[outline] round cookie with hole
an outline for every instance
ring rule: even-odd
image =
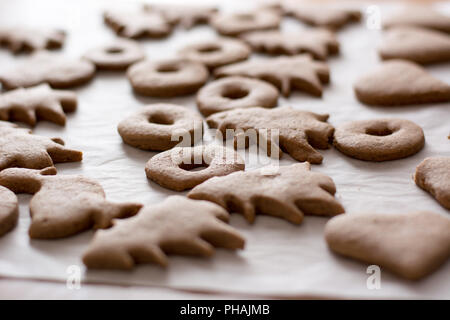
[[[423,148],[425,141],[424,134],[422,128],[413,122],[408,120],[389,118],[387,119],[379,119],[352,121],[337,127],[334,134],[334,146],[341,152],[351,157],[362,160],[379,162],[404,158],[417,153]]]
[[[220,38],[218,39],[210,40],[194,43],[186,46],[179,51],[180,56],[189,60],[201,62],[211,69],[225,65],[245,60],[250,56],[251,50],[249,46],[243,42],[239,40],[227,38]]]
[[[133,41],[124,39],[120,40],[117,40],[107,44],[90,49],[83,57],[87,59],[96,65],[97,69],[106,70],[125,70],[132,64],[144,59],[145,57],[145,53],[139,44]]]
[[[208,84],[200,89],[197,95],[197,105],[200,112],[206,117],[215,113],[238,108],[245,108],[258,106],[260,107],[271,108],[276,106],[279,95],[278,89],[270,83],[261,80],[235,76],[236,77],[227,77],[216,80]]]
[[[203,64],[199,62],[182,59],[165,59],[167,60],[154,61],[144,60],[133,65],[128,69],[127,74],[129,80],[135,92],[142,95],[156,97],[171,97],[187,95],[194,93],[205,84],[209,76],[208,68]]]
[[[177,191],[181,191],[192,188],[213,177],[229,175],[230,173],[246,169],[244,161],[236,151],[219,145],[211,145],[205,146],[201,145],[193,147],[175,148],[158,154],[151,158],[147,163],[145,169],[147,177],[153,181],[166,188]]]
[[[118,131],[124,143],[143,150],[162,151],[170,149],[181,143],[184,146],[192,146],[197,141],[201,140],[203,135],[203,121],[200,115],[193,111],[181,106],[170,104],[151,104],[132,114],[118,124]]]

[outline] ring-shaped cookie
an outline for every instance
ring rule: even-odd
[[[151,61],[147,60],[134,64],[128,69],[127,74],[133,88],[136,93],[148,96],[159,97],[171,97],[191,94],[197,91],[207,80],[209,76],[209,72],[206,66],[199,62],[180,59],[167,59],[169,60]]]
[[[98,69],[111,70],[123,70],[132,64],[144,59],[145,58],[145,54],[139,44],[135,42],[127,40],[115,40],[117,41],[90,49],[84,56],[87,59],[94,63]]]
[[[18,217],[18,200],[16,195],[12,192],[4,187],[0,186],[0,236],[5,234],[15,227],[17,223]]]
[[[227,36],[236,36],[242,33],[246,32],[262,30],[278,29],[281,21],[281,15],[275,10],[264,9],[260,10],[256,10],[251,12],[231,13],[219,14],[213,17],[210,24],[221,34]]]
[[[118,131],[124,142],[134,147],[145,150],[163,151],[171,148],[183,141],[183,146],[190,146],[202,138],[203,132],[203,124],[201,116],[193,111],[181,106],[170,104],[153,104],[142,108],[141,110],[129,116],[118,124]]]
[[[404,158],[412,155],[418,152],[423,148],[425,140],[423,130],[416,124],[408,120],[398,119],[374,119],[372,120],[363,120],[350,122],[336,128],[334,135],[334,144],[337,149],[343,153],[351,157],[362,160],[371,161],[386,161]]]
[[[190,60],[201,62],[211,69],[221,66],[245,60],[248,58],[251,53],[250,47],[242,41],[233,39],[221,38],[222,39],[208,40],[188,45],[179,51],[180,56]]]
[[[162,186],[169,189],[177,191],[181,191],[192,188],[209,179],[216,176],[224,176],[236,171],[244,170],[245,166],[244,161],[235,150],[216,145],[203,146],[201,145],[193,147],[176,148],[160,153],[151,158],[147,163],[145,169],[147,177]],[[196,168],[203,168],[202,170],[194,171],[189,171]]]
[[[206,117],[214,113],[239,108],[256,107],[254,106],[269,108],[276,106],[279,95],[279,93],[276,87],[266,82],[261,80],[242,77],[226,77],[221,79],[213,81],[200,89],[197,95],[197,105],[200,112]]]

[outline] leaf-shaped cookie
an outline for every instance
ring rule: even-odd
[[[290,15],[305,23],[315,26],[326,27],[335,30],[339,29],[347,24],[360,21],[361,17],[361,12],[357,10],[320,5],[311,5],[299,4],[298,1],[285,1],[283,4],[283,8],[286,14]]]
[[[330,55],[338,53],[339,49],[339,44],[333,33],[328,30],[317,28],[294,32],[266,31],[261,31],[246,33],[240,37],[251,46],[255,51],[264,52],[271,54],[283,54],[294,55],[302,53],[310,53],[315,59],[324,60]]]
[[[216,203],[225,208],[230,212],[240,212],[250,223],[254,221],[256,214],[264,214],[282,218],[295,224],[301,224],[304,215],[333,216],[344,212],[343,206],[333,197],[336,191],[335,184],[331,178],[321,173],[311,172],[309,162],[279,167],[273,172],[264,168],[252,171],[237,172],[221,177],[214,177],[197,186],[187,194],[190,199],[206,200]]]
[[[413,26],[436,30],[444,32],[450,33],[450,16],[442,14],[436,11],[429,6],[407,6],[402,10],[384,19],[383,20],[383,27],[388,28],[400,26]]]
[[[172,24],[181,24],[184,28],[189,29],[193,27],[198,24],[208,23],[211,17],[218,12],[217,8],[213,6],[199,5],[173,5],[167,4],[165,5],[145,4],[144,9],[148,11],[155,11],[160,13]]]
[[[28,52],[45,49],[56,49],[62,47],[65,39],[65,32],[55,29],[45,29],[21,27],[11,27],[7,28],[0,28],[0,44],[6,45],[8,49],[14,53],[24,52]]]
[[[109,26],[120,36],[130,38],[140,38],[144,37],[157,38],[165,37],[171,33],[172,27],[165,17],[160,12],[143,10],[127,11],[123,11],[111,10],[104,13],[104,21]]]
[[[450,210],[450,157],[432,157],[424,159],[417,167],[413,178],[418,186],[432,194],[439,203],[444,207]]]
[[[313,60],[310,55],[305,54],[288,57],[281,57],[266,59],[260,59],[241,62],[221,67],[214,71],[215,77],[234,76],[244,76],[264,80],[271,83],[281,90],[282,94],[286,97],[290,95],[291,87],[320,97],[322,94],[322,84],[327,84],[329,81],[329,68],[325,63]]]
[[[408,279],[419,279],[429,274],[450,258],[450,219],[446,216],[430,212],[416,212],[402,213],[357,213],[347,214],[333,218],[327,224],[325,228],[325,237],[330,249],[342,255],[368,263],[378,265]]]
[[[18,219],[18,200],[15,194],[9,190],[5,188],[0,186],[0,237],[15,227]]]
[[[70,236],[91,228],[106,228],[111,226],[111,221],[116,218],[125,218],[136,214],[141,207],[138,203],[114,203],[106,200],[104,191],[101,185],[96,181],[80,175],[57,175],[54,166],[40,170],[17,168],[9,168],[0,172],[0,185],[4,186],[16,193],[25,193],[34,194],[30,202],[31,223],[29,231],[30,238],[51,239]]]
[[[374,70],[363,76],[356,81],[354,85],[354,90],[358,99],[363,103],[371,105],[397,105],[444,102],[450,101],[450,85],[447,84],[435,78],[423,68],[415,63],[404,60],[390,60],[383,63]]]
[[[160,204],[143,207],[135,217],[120,221],[116,220],[113,227],[107,230],[97,231],[83,258],[84,264],[89,268],[114,269],[132,269],[136,263],[156,263],[165,267],[168,263],[166,254],[173,254],[197,256],[211,256],[214,252],[213,246],[231,249],[243,249],[245,241],[236,230],[223,222],[228,220],[228,213],[221,207],[207,201],[196,201],[180,196],[171,196]]]
[[[42,84],[28,89],[20,88],[0,95],[0,120],[19,121],[26,123],[32,126],[36,124],[37,119],[50,121],[60,125],[65,125],[66,119],[65,112],[71,112],[75,111],[77,104],[76,94],[72,91],[58,90],[51,89],[47,84]]]
[[[413,61],[422,64],[450,61],[450,36],[441,32],[415,27],[396,27],[385,32],[383,43],[379,48],[379,53],[382,59],[386,60],[391,59],[403,59]]]
[[[252,108],[238,109],[217,113],[212,115],[207,118],[208,125],[221,131],[224,138],[227,138],[226,129],[235,129],[237,133],[242,130],[245,132],[250,129],[255,129],[263,141],[259,141],[260,145],[268,150],[268,155],[272,155],[270,151],[274,148],[278,149],[280,148],[285,151],[298,161],[308,161],[311,163],[322,163],[323,156],[313,148],[326,149],[329,147],[329,141],[333,135],[334,127],[327,123],[328,115],[323,115],[305,111],[297,110],[290,107],[280,107],[272,109],[257,107]],[[278,144],[275,140],[276,130],[278,130],[279,136]],[[234,139],[239,139],[239,135],[235,135]],[[281,150],[278,150],[281,156]],[[267,146],[263,145],[267,142]]]
[[[0,73],[0,82],[4,89],[8,90],[23,87],[29,87],[46,82],[55,88],[65,88],[80,85],[90,80],[95,75],[95,67],[90,61],[79,59],[66,58],[62,56],[46,52],[37,52],[28,58],[22,63],[15,67]]]
[[[82,152],[65,148],[63,140],[59,138],[50,138],[31,134],[31,130],[20,128],[14,124],[8,122],[0,121],[0,170],[10,167],[21,167],[35,169],[41,169],[49,166],[53,166],[53,163],[70,162],[82,161]]]

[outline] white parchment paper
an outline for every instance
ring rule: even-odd
[[[381,290],[369,290],[366,285],[368,276],[365,264],[339,257],[329,251],[323,238],[323,229],[327,219],[307,216],[302,225],[296,226],[279,219],[261,216],[251,226],[239,215],[233,215],[230,223],[247,238],[246,250],[236,253],[220,250],[210,259],[171,257],[169,268],[165,270],[153,265],[143,265],[130,272],[85,271],[80,258],[94,234],[90,231],[67,239],[47,241],[29,239],[27,232],[30,222],[28,204],[30,196],[20,195],[20,220],[15,230],[0,239],[0,276],[66,281],[68,266],[80,266],[83,281],[116,284],[150,285],[210,292],[229,292],[276,297],[410,298],[450,298],[450,263],[446,263],[435,273],[419,282],[405,281],[382,269]],[[364,162],[347,157],[332,148],[322,152],[324,159],[323,165],[313,165],[312,170],[330,175],[335,181],[338,192],[336,196],[343,204],[348,214],[363,211],[391,212],[421,210],[432,210],[446,215],[450,214],[429,195],[414,184],[412,176],[416,166],[427,156],[450,156],[450,105],[443,104],[382,108],[363,106],[354,97],[352,86],[356,78],[380,63],[375,50],[380,41],[381,31],[368,29],[364,22],[344,29],[338,33],[342,54],[329,60],[332,79],[321,100],[296,92],[288,99],[281,98],[279,104],[320,113],[330,113],[330,124],[337,125],[350,120],[389,117],[404,118],[414,121],[425,130],[426,147],[414,156],[401,160],[379,163]],[[159,100],[134,96],[124,73],[119,72],[100,72],[91,83],[77,89],[80,108],[69,117],[65,128],[42,122],[34,129],[36,134],[63,137],[67,146],[84,151],[84,159],[82,163],[56,165],[60,174],[82,174],[98,180],[103,186],[109,199],[117,201],[137,201],[147,204],[154,204],[175,193],[148,181],[144,172],[144,165],[155,153],[142,151],[123,144],[116,128],[119,121],[146,104],[161,101],[180,104],[195,110],[195,96]],[[0,20],[2,24],[22,24],[59,26],[69,31],[63,54],[75,57],[80,56],[91,47],[107,42],[116,36],[102,23],[101,11],[112,5],[111,1],[38,1],[1,1]],[[141,41],[150,60],[172,56],[185,44],[216,36],[213,30],[204,25],[188,31],[177,29],[169,39]],[[8,68],[23,61],[23,56],[16,57],[4,50],[0,50],[0,70]],[[440,64],[427,68],[431,73],[446,82],[450,82],[450,64]],[[252,6],[252,2],[225,1],[220,5],[226,10],[239,10],[243,5]],[[294,31],[306,27],[294,20],[286,18],[281,29]],[[379,6],[382,16],[396,9],[397,5],[384,3]],[[449,3],[439,5],[438,9],[450,14]],[[286,154],[281,162],[285,165],[295,162]],[[359,2],[360,9],[365,10],[367,6]]]

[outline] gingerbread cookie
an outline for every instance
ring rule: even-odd
[[[160,13],[173,25],[180,24],[183,28],[189,29],[199,24],[205,24],[209,22],[212,16],[218,12],[218,8],[213,6],[199,5],[168,5],[144,4],[144,10],[151,11],[155,11]]]
[[[36,125],[37,120],[46,120],[61,125],[65,125],[66,119],[65,112],[75,112],[77,105],[77,98],[75,93],[71,91],[51,89],[47,84],[42,84],[37,86],[28,88],[19,88],[9,92],[0,95],[0,120],[13,121],[20,121],[32,126]]]
[[[147,177],[162,186],[169,189],[177,191],[181,191],[192,188],[201,183],[215,176],[223,176],[233,172],[245,169],[245,164],[243,159],[233,150],[228,149],[222,146],[213,145],[205,146],[202,145],[193,147],[176,148],[160,153],[152,157],[146,164],[145,169]],[[199,171],[189,171],[196,168],[204,168]]]
[[[208,70],[203,64],[199,62],[180,59],[167,59],[169,60],[151,61],[146,60],[135,64],[130,67],[127,72],[128,78],[135,92],[142,95],[157,97],[172,97],[186,95],[194,93],[208,80],[209,74]]]
[[[2,236],[14,228],[17,223],[19,214],[18,204],[18,200],[15,194],[9,190],[5,188],[0,186],[0,237]]]
[[[333,55],[339,53],[339,44],[334,34],[329,30],[317,28],[287,33],[278,31],[261,31],[246,33],[240,37],[251,46],[253,50],[276,55],[284,54],[289,55],[296,55],[302,53],[308,53],[312,55],[314,59],[325,60],[329,55]]]
[[[31,130],[20,128],[14,124],[8,122],[0,121],[0,171],[6,168],[13,167],[20,167],[36,169],[44,168],[49,166],[53,166],[53,163],[74,162],[82,160],[82,152],[65,148],[63,140],[59,138],[50,138],[31,134]]]
[[[221,207],[207,201],[194,201],[181,196],[171,196],[160,204],[143,207],[136,216],[128,219],[114,222],[114,226],[110,229],[97,231],[83,258],[83,262],[88,268],[103,269],[131,269],[138,263],[156,263],[164,267],[168,265],[166,254],[172,254],[210,257],[214,252],[214,246],[234,250],[244,248],[245,240],[236,230],[225,223],[229,217],[227,212]]]
[[[118,131],[125,143],[140,149],[147,150],[161,151],[170,149],[180,143],[178,139],[182,138],[184,146],[194,145],[194,143],[202,138],[203,132],[203,120],[198,114],[184,107],[171,104],[153,104],[142,108],[119,123],[118,127]],[[185,138],[191,141],[184,141]]]
[[[158,12],[145,10],[125,11],[111,10],[104,13],[104,22],[115,31],[118,36],[129,38],[134,38],[134,39],[147,37],[150,38],[160,38],[168,36],[172,31],[172,26],[162,14]]]
[[[46,82],[55,88],[64,88],[71,87],[83,84],[92,79],[95,73],[95,68],[93,64],[86,60],[66,58],[59,55],[42,52],[37,52],[20,65],[11,69],[0,73],[0,82],[4,89],[8,90],[20,87],[29,87]]]
[[[235,76],[243,76],[253,78],[258,78],[271,83],[281,90],[282,94],[286,97],[290,95],[291,87],[308,93],[315,96],[322,96],[322,84],[327,84],[330,78],[328,66],[322,62],[314,61],[309,54],[303,54],[290,57],[281,57],[266,59],[261,59],[241,62],[226,66],[221,67],[215,70],[214,74],[216,77]]]
[[[278,11],[267,8],[262,8],[247,12],[222,13],[215,15],[211,20],[211,25],[221,34],[227,36],[237,36],[245,32],[263,30],[278,29],[281,21],[281,16]]]
[[[206,85],[200,89],[197,95],[197,105],[201,113],[206,117],[214,113],[240,108],[245,108],[257,106],[268,108],[276,107],[279,94],[278,89],[269,83],[256,79],[241,77],[226,77],[214,81]]]
[[[231,128],[237,131],[241,131],[245,134],[246,131],[254,129],[258,134],[259,141],[260,146],[267,143],[267,152],[275,147],[281,156],[283,150],[296,160],[301,161],[307,161],[314,164],[321,163],[323,159],[322,155],[313,148],[326,149],[329,147],[329,141],[333,135],[334,127],[327,123],[328,115],[323,115],[310,112],[297,110],[290,107],[280,107],[272,109],[253,107],[254,108],[238,109],[217,113],[212,115],[207,118],[208,125],[221,131],[224,138],[226,138],[226,130]],[[239,140],[241,135],[235,135],[235,140]],[[278,130],[278,144],[275,140]]]
[[[337,149],[343,153],[351,157],[362,160],[371,161],[384,161],[400,159],[410,156],[418,152],[423,148],[425,141],[423,130],[418,125],[411,121],[407,120],[390,118],[391,119],[379,119],[354,121],[346,123],[336,128],[334,135],[334,144]]]
[[[285,13],[307,24],[315,26],[328,28],[333,30],[337,30],[350,23],[359,22],[361,19],[361,12],[354,9],[350,9],[313,5],[297,4],[299,2],[291,1],[289,2],[285,2],[283,6]]]
[[[428,192],[444,207],[450,210],[450,157],[430,157],[422,161],[417,167],[415,172],[414,179],[417,185]]]
[[[145,58],[145,53],[139,44],[135,42],[122,39],[123,40],[117,40],[108,44],[96,47],[88,51],[84,56],[87,59],[94,63],[98,69],[113,70],[125,70],[132,64]]]
[[[437,31],[414,27],[396,27],[385,32],[385,36],[383,42],[378,51],[381,58],[385,60],[392,59],[403,59],[413,61],[421,64],[425,64],[450,61],[450,36],[444,33]]]
[[[388,28],[400,26],[410,26],[421,27],[440,31],[450,33],[450,16],[444,15],[434,10],[428,6],[409,6],[391,16],[383,20],[383,27]]]
[[[330,220],[325,227],[325,237],[330,249],[339,254],[370,264],[374,264],[387,269],[405,278],[416,280],[424,277],[434,271],[450,257],[450,219],[442,215],[430,212],[414,212],[412,213],[358,213],[341,215]]]
[[[223,38],[212,40],[208,40],[188,45],[179,51],[180,56],[189,60],[197,61],[202,63],[211,69],[225,65],[245,60],[250,56],[251,52],[250,48],[246,44],[239,40]]]
[[[136,214],[142,205],[134,203],[114,203],[106,200],[104,190],[98,182],[80,175],[56,175],[56,168],[51,167],[41,170],[14,168],[6,169],[0,172],[0,185],[4,186],[16,193],[25,193],[34,194],[30,202],[31,223],[29,231],[30,238],[45,239],[60,238],[70,236],[92,228],[96,229],[110,227],[112,219],[119,218],[125,218]]]
[[[264,214],[282,218],[294,224],[301,224],[304,215],[333,216],[344,212],[343,206],[333,197],[336,191],[334,183],[330,177],[320,173],[311,172],[309,162],[278,167],[274,172],[266,173],[264,168],[252,171],[240,171],[221,177],[214,177],[197,186],[188,193],[188,198],[211,201],[225,208],[230,212],[240,212],[252,224],[256,214]]]
[[[30,52],[38,50],[51,49],[57,49],[62,47],[65,39],[65,31],[54,29],[41,29],[21,27],[11,27],[9,28],[0,28],[0,45],[5,46],[11,51],[16,54],[22,52]]]
[[[446,102],[450,101],[450,85],[447,84],[434,77],[423,68],[415,63],[404,60],[389,60],[374,70],[359,78],[354,85],[354,89],[357,99],[363,103],[370,105],[398,105],[428,103]]]

